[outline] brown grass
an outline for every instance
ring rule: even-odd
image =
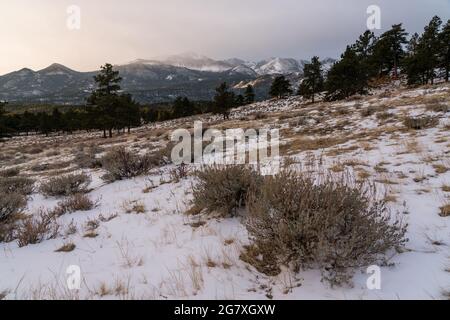
[[[57,252],[65,252],[63,253],[71,252],[76,249],[76,245],[72,243],[68,243],[66,244],[65,244],[61,247],[58,249],[54,251]]]

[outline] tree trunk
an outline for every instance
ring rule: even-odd
[[[109,138],[112,138],[112,128],[110,128],[109,131]]]
[[[105,138],[107,138],[106,133],[106,129],[103,129],[103,138],[107,139]]]

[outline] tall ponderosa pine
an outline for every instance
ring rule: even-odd
[[[224,118],[224,120],[229,118],[229,110],[234,107],[235,103],[235,94],[229,90],[228,84],[224,82],[220,86],[216,88],[216,93],[214,97],[214,102],[213,109],[214,113],[218,114],[222,114]]]
[[[439,17],[434,16],[428,25],[425,30],[420,40],[419,45],[419,52],[423,57],[423,61],[425,68],[427,83],[429,80],[432,84],[437,75],[435,71],[439,66],[439,57],[441,45],[439,35],[442,22]]]
[[[312,58],[311,63],[305,64],[304,69],[304,78],[299,88],[298,94],[302,96],[307,99],[311,98],[313,104],[315,101],[315,95],[323,90],[324,79],[322,72],[322,65],[319,59],[320,58],[316,56]]]
[[[419,35],[415,32],[409,41],[407,48],[407,55],[404,62],[404,67],[408,80],[408,84],[422,84],[426,82],[425,71],[426,67],[425,62],[426,57],[423,57],[419,50],[419,43],[420,39]]]
[[[408,55],[405,60],[405,68],[408,78],[408,84],[425,84],[429,82],[434,83],[434,81],[437,76],[436,71],[442,64],[442,57],[443,45],[440,30],[442,22],[439,17],[435,16],[425,28],[424,32],[420,37],[416,34],[413,35],[408,45]]]
[[[250,104],[254,103],[255,99],[255,94],[254,89],[252,85],[247,85],[246,89],[244,93],[244,103],[246,104]]]
[[[440,66],[443,70],[444,76],[445,81],[448,82],[449,81],[450,71],[450,20],[448,20],[439,36],[440,42],[440,48],[441,48],[439,56],[440,60]]]
[[[325,89],[327,92],[326,100],[335,100],[347,98],[352,95],[359,93],[364,95],[367,91],[368,83],[365,67],[361,62],[360,58],[352,47],[349,45],[339,61],[334,64],[329,71],[327,79],[325,83]]]
[[[119,94],[121,88],[120,83],[122,79],[119,75],[119,71],[113,70],[112,64],[105,64],[101,69],[100,73],[93,78],[98,86],[88,99],[88,103],[95,106],[94,112],[97,118],[97,127],[103,130],[103,135],[106,139],[106,131],[110,132],[108,137],[112,137],[112,130],[116,129],[119,133],[121,129],[128,128],[128,132],[132,126],[136,126],[140,124],[140,107],[132,98],[130,94]]]
[[[374,48],[374,53],[373,60],[378,70],[378,75],[385,75],[393,72],[396,79],[398,76],[398,71],[405,54],[404,45],[407,45],[407,37],[408,33],[403,29],[402,24],[397,24],[392,26],[392,28],[381,35]]]
[[[366,71],[366,78],[369,79],[373,77],[377,76],[378,70],[379,70],[377,64],[375,59],[374,61],[374,51],[377,44],[378,40],[374,33],[368,30],[361,35],[353,46],[353,49],[357,55],[360,59],[360,62],[363,66]]]
[[[270,89],[270,95],[273,97],[278,98],[282,98],[292,93],[290,81],[285,78],[286,77],[282,75],[276,77],[273,82]]]

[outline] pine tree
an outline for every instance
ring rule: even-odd
[[[440,44],[440,51],[439,55],[440,67],[443,69],[444,73],[444,78],[447,83],[449,81],[450,71],[450,20],[448,20],[439,36]]]
[[[357,93],[364,94],[367,92],[368,84],[368,80],[366,76],[366,72],[360,58],[357,55],[354,49],[349,45],[341,58],[341,60],[335,63],[330,70],[325,84],[325,88],[327,92],[326,100],[337,100],[346,98]]]
[[[247,104],[251,104],[255,102],[255,94],[254,89],[252,85],[247,85],[244,95],[244,103]]]
[[[119,75],[119,71],[114,71],[111,64],[108,63],[101,67],[100,73],[93,77],[97,85],[97,88],[88,99],[88,103],[94,105],[98,123],[98,127],[103,130],[103,135],[106,139],[106,132],[108,129],[109,137],[112,137],[112,131],[118,124],[118,116],[116,118],[117,108],[120,104],[119,100],[120,100],[118,93],[120,89],[120,83],[122,79]]]
[[[64,128],[63,117],[61,113],[57,107],[53,108],[51,119],[51,124],[52,130],[56,131],[56,132],[60,131]]]
[[[378,67],[375,59],[374,58],[374,53],[378,40],[374,33],[368,30],[361,35],[353,46],[353,49],[361,61],[361,63],[366,71],[366,75],[367,79],[369,79],[377,75],[378,71]]]
[[[214,113],[218,114],[222,114],[224,118],[224,120],[229,118],[229,110],[234,107],[235,103],[235,97],[234,93],[229,91],[229,89],[228,85],[224,82],[220,86],[216,88],[216,93],[214,99],[214,105],[213,109]]]
[[[398,71],[405,53],[404,49],[404,45],[407,44],[407,38],[408,33],[403,29],[402,24],[392,25],[392,28],[381,35],[374,48],[374,57],[375,66],[377,67],[379,75],[388,74],[393,71],[394,73],[394,78],[398,78]]]
[[[194,112],[193,110],[194,108],[192,104],[187,97],[177,97],[174,102],[172,107],[173,115],[176,118],[180,118],[189,116],[193,114]]]
[[[443,45],[440,30],[442,22],[439,17],[435,16],[425,28],[423,33],[420,37],[416,34],[413,35],[408,44],[408,54],[405,60],[405,68],[408,78],[408,84],[425,84],[429,82],[433,83],[437,75],[436,70],[442,66],[442,59]]]
[[[407,55],[405,59],[404,63],[409,85],[416,84],[422,84],[426,83],[425,70],[426,70],[425,61],[426,57],[423,57],[419,50],[420,37],[416,32],[411,38],[408,44],[407,49]]]
[[[315,95],[323,90],[324,81],[321,67],[322,65],[319,59],[320,58],[316,56],[312,58],[311,63],[305,64],[304,71],[304,78],[299,88],[298,94],[306,98],[307,99],[311,98],[313,104],[315,101]]]
[[[241,94],[239,94],[235,96],[235,106],[238,107],[245,105],[245,100],[243,95]]]
[[[272,84],[269,92],[272,97],[278,98],[280,99],[287,95],[292,94],[291,86],[289,80],[286,79],[285,76],[281,75],[282,76],[277,76],[274,80]]]
[[[6,135],[7,132],[9,131],[5,123],[6,117],[5,118],[6,112],[4,109],[4,107],[6,104],[6,102],[0,101],[0,138]]]
[[[439,58],[440,48],[441,48],[439,35],[442,22],[439,17],[435,16],[425,28],[425,30],[420,40],[419,47],[419,54],[422,55],[425,66],[426,72],[426,80],[433,83],[436,76],[435,69],[439,67]]]

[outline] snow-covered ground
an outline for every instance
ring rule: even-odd
[[[21,137],[1,143],[1,168],[19,167],[22,173],[43,181],[50,176],[79,170],[72,160],[78,149],[92,145],[100,147],[105,151],[116,145],[124,145],[136,151],[151,150],[166,145],[169,132],[180,127],[191,128],[194,121],[203,121],[206,126],[218,128],[277,128],[281,129],[282,154],[290,158],[290,166],[305,168],[310,162],[319,163],[335,172],[348,171],[358,177],[374,181],[394,212],[398,212],[409,225],[405,252],[392,256],[393,266],[381,268],[381,290],[369,290],[365,284],[369,276],[363,269],[355,275],[352,286],[332,287],[322,282],[319,270],[302,271],[296,274],[288,270],[275,277],[266,276],[238,258],[244,246],[251,242],[241,219],[212,219],[202,216],[189,216],[184,213],[190,208],[192,176],[175,182],[171,177],[172,165],[156,169],[148,176],[107,184],[100,177],[104,174],[101,169],[83,170],[92,176],[90,199],[97,201],[97,207],[89,211],[63,215],[58,219],[61,229],[58,238],[19,248],[16,242],[0,243],[0,293],[4,293],[6,299],[69,299],[311,299],[443,299],[450,288],[450,217],[440,217],[440,207],[450,203],[450,167],[450,112],[432,111],[430,106],[438,104],[450,105],[450,87],[446,85],[411,90],[397,89],[345,102],[308,104],[296,97],[259,103],[234,110],[229,120],[224,122],[219,116],[205,115],[170,121],[136,129],[130,135],[124,134],[109,140],[101,139],[99,133],[80,133],[73,136]],[[425,114],[437,117],[440,123],[430,128],[419,130],[406,130],[402,121],[405,116]],[[27,212],[34,215],[40,208],[53,209],[62,198],[47,198],[35,192],[28,202]],[[66,269],[73,265],[81,267],[81,290],[68,290]],[[66,163],[57,169],[38,172],[31,170],[38,164]],[[85,237],[87,221],[99,222],[95,237]],[[54,252],[68,242],[77,245],[72,252]],[[127,212],[135,203],[144,208],[141,213]],[[27,152],[31,147],[43,148],[42,153]],[[67,231],[75,225],[76,233]]]

